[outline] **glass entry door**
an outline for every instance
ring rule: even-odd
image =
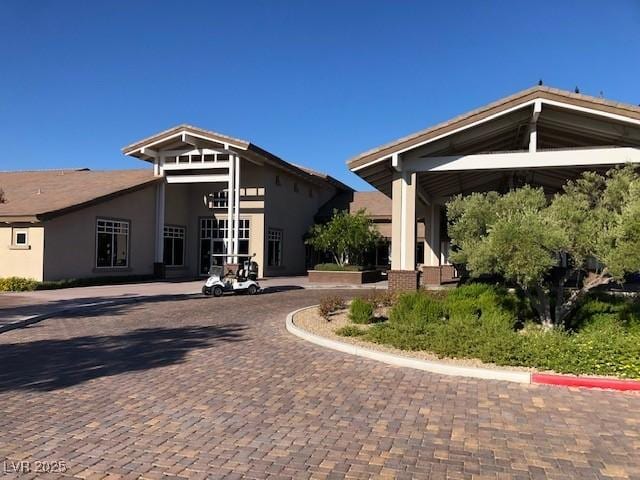
[[[226,219],[204,218],[200,218],[200,260],[199,271],[201,275],[207,275],[211,265],[222,265],[225,263],[227,250],[227,233],[228,223]],[[239,224],[239,261],[241,262],[248,256],[249,246],[249,219],[240,219]]]

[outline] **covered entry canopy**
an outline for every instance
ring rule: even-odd
[[[366,152],[348,161],[349,169],[393,199],[392,270],[415,271],[415,220],[426,222],[428,232],[424,258],[416,261],[430,267],[440,267],[440,237],[438,229],[441,206],[454,195],[493,190],[503,191],[526,184],[542,186],[548,194],[559,190],[566,181],[579,175],[586,170],[607,170],[613,166],[630,162],[640,163],[640,107],[541,86],[536,86],[443,123]]]

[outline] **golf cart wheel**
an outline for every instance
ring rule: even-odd
[[[210,296],[211,294],[211,289],[205,286],[205,287],[202,288],[202,293],[206,296]]]
[[[256,285],[250,285],[247,290],[247,293],[250,295],[255,295],[258,291],[258,289]]]
[[[215,286],[213,289],[213,295],[214,297],[218,297],[222,296],[223,292],[223,289],[219,286]]]

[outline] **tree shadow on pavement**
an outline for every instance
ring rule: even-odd
[[[38,305],[22,305],[0,309],[0,334],[7,331],[23,328],[48,319],[89,317],[125,315],[138,305],[168,302],[196,300],[204,298],[204,296],[195,294],[186,294],[168,295],[135,296],[125,295],[99,297],[94,297],[55,301]],[[4,319],[11,316],[18,317],[26,317],[22,320],[5,322]]]
[[[174,328],[148,328],[134,330],[122,335],[106,336],[85,336],[66,339],[57,339],[0,345],[0,392],[18,390],[51,391],[82,383],[96,378],[161,367],[182,362],[189,351],[200,348],[206,348],[221,342],[237,342],[243,340],[243,331],[248,327],[236,324],[217,326],[197,326]]]

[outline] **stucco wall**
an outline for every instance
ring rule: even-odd
[[[106,275],[144,275],[153,274],[155,214],[155,185],[43,222],[46,232],[44,250],[44,280],[53,280],[69,278],[81,278]],[[130,221],[129,248],[129,266],[125,268],[110,269],[96,268],[96,220],[100,217],[126,220]]]
[[[24,228],[28,229],[28,237],[29,249],[18,249],[12,248],[12,226],[4,226],[0,227],[0,278],[14,276],[30,278],[40,281],[43,280],[43,262],[44,236],[44,229],[42,225],[34,226],[31,225],[27,226],[19,225],[20,230]]]
[[[263,170],[263,182],[265,186],[265,246],[267,233],[269,228],[280,229],[283,233],[283,265],[279,267],[270,267],[265,264],[265,276],[301,274],[306,273],[304,236],[314,222],[314,217],[320,207],[335,195],[335,188],[329,185],[323,188],[283,172],[267,166]],[[298,192],[294,191],[294,183],[298,183]],[[280,178],[280,185],[276,184],[276,175]],[[312,188],[312,196],[309,195],[309,188]]]
[[[183,267],[166,267],[166,275],[168,278],[185,277],[191,277],[197,274],[196,266],[198,261],[197,257],[198,253],[195,249],[198,234],[196,225],[193,221],[191,211],[192,209],[190,191],[190,185],[184,184],[167,184],[165,187],[165,225],[179,226],[185,228],[185,249],[184,254],[185,258]]]

